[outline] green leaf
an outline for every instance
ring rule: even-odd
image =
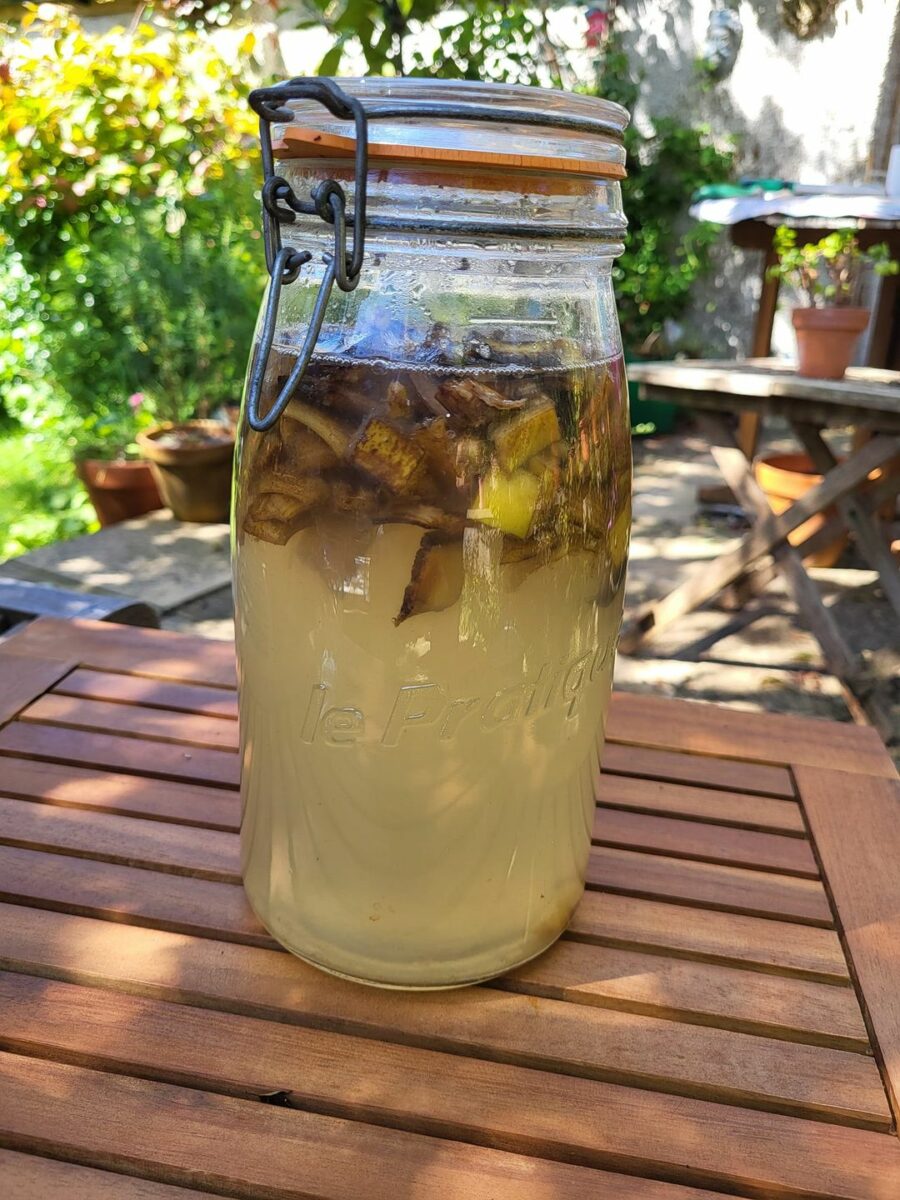
[[[316,70],[316,74],[324,76],[332,76],[337,74],[344,51],[345,43],[344,39],[340,38],[335,43],[323,57]]]

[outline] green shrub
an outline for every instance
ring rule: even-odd
[[[628,176],[622,185],[623,203],[629,226],[626,248],[613,272],[625,350],[635,355],[650,347],[668,320],[677,320],[688,308],[693,285],[711,269],[711,248],[721,234],[718,225],[693,221],[686,215],[691,196],[702,185],[731,178],[734,165],[734,150],[717,147],[707,127],[687,125],[672,117],[654,118],[650,131],[643,131],[632,122],[625,134]],[[633,113],[639,102],[643,81],[633,76],[627,55],[618,47],[614,33],[604,58],[599,83],[600,95],[623,104]]]
[[[39,24],[39,39],[14,42],[9,61],[0,72],[0,242],[17,267],[2,289],[7,322],[15,311],[27,337],[0,349],[6,404],[28,418],[37,380],[44,380],[72,414],[88,417],[138,391],[147,394],[163,415],[185,415],[199,407],[238,395],[264,275],[256,198],[255,123],[246,102],[247,85],[200,34],[147,26],[87,35],[73,15],[60,9]]]
[[[0,492],[0,560],[17,555],[63,538],[94,530],[98,527],[93,508],[73,474],[69,447],[56,434],[46,435],[17,430],[0,432],[0,479],[4,480]]]

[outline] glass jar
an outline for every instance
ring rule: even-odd
[[[621,249],[624,109],[593,99],[528,88],[410,80],[298,81],[254,94],[264,150],[267,251],[273,276],[251,363],[238,448],[233,528],[242,757],[242,857],[245,889],[258,917],[285,948],[330,972],[384,986],[437,989],[486,979],[537,956],[562,933],[583,891],[623,591],[630,520],[631,436],[610,266]]]

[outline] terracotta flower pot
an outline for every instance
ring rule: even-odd
[[[822,482],[822,476],[817,474],[810,458],[804,453],[772,455],[754,463],[754,474],[775,513],[780,514],[812,488]],[[846,531],[818,551],[804,557],[807,566],[830,567],[835,565],[847,544]],[[813,516],[788,535],[789,542],[796,547],[812,535],[837,513],[836,508],[828,508],[824,513]]]
[[[869,309],[848,307],[828,308],[797,308],[792,311],[792,320],[796,334],[798,350],[798,375],[806,377],[828,379],[842,379],[850,363],[858,338],[867,326],[870,314]]]
[[[138,435],[137,441],[145,458],[149,460],[164,502],[179,520],[194,522],[219,522],[228,520],[230,508],[234,432],[221,423],[207,420],[195,420],[176,425],[165,424]]]
[[[105,527],[162,508],[163,502],[149,463],[138,460],[104,460],[88,459],[75,462],[76,475],[85,486],[101,526]]]

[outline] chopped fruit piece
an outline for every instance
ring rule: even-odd
[[[395,493],[410,491],[424,472],[425,457],[423,451],[408,438],[388,424],[376,417],[371,417],[365,423],[353,441],[351,456],[353,462]]]
[[[267,474],[264,481],[267,492],[261,495],[258,502],[268,501],[271,508],[280,500],[289,501],[301,510],[306,511],[322,503],[330,497],[330,489],[324,480],[314,475],[295,475],[276,469]],[[266,515],[275,515],[273,512]]]
[[[462,542],[438,542],[432,534],[426,534],[423,538],[413,563],[410,582],[406,588],[400,610],[394,622],[397,626],[410,617],[426,612],[442,611],[457,602],[462,592],[464,577]]]
[[[496,410],[513,410],[522,408],[527,400],[509,398],[486,383],[471,379],[444,382],[437,390],[436,398],[451,414],[474,426],[482,426],[493,420]]]
[[[324,397],[323,406],[325,410],[339,418],[344,418],[356,424],[373,410],[373,401],[362,391],[345,385],[331,388]]]
[[[291,493],[276,491],[262,493],[253,500],[244,523],[245,530],[257,538],[283,545],[306,521],[316,506],[324,501],[329,495],[329,489],[323,480],[313,477],[291,481],[295,490]]]
[[[589,485],[569,495],[567,509],[569,521],[582,531],[588,539],[606,539],[608,526],[604,495],[600,493],[597,485]]]
[[[532,526],[541,487],[540,480],[527,470],[519,470],[508,477],[496,471],[483,480],[480,490],[478,507],[469,511],[470,518],[522,539],[526,538]]]
[[[260,397],[260,408],[263,413],[267,413],[277,399],[282,389],[286,383],[296,362],[296,358],[273,347],[270,352],[266,372]]]
[[[373,516],[374,523],[398,523],[419,525],[429,529],[436,530],[446,535],[456,536],[461,535],[465,525],[465,519],[459,515],[449,513],[433,505],[413,503],[409,504],[398,503],[387,508],[381,516],[377,515]]]
[[[251,518],[261,521],[273,520],[284,521],[292,521],[308,512],[329,496],[329,488],[322,480],[315,478],[293,481],[294,489],[292,493],[277,491],[262,493],[252,503],[249,514]]]
[[[337,465],[339,460],[334,448],[305,425],[295,420],[286,412],[277,426],[280,445],[274,457],[278,467],[282,472],[296,474],[307,474],[325,470]]]
[[[523,562],[538,557],[540,550],[540,545],[535,539],[522,540],[518,538],[504,536],[501,560],[502,564]]]
[[[501,467],[509,473],[531,458],[560,439],[560,431],[556,413],[551,402],[547,401],[538,407],[517,415],[494,429],[491,436]]]
[[[446,418],[440,417],[416,428],[411,437],[411,441],[424,455],[429,472],[446,488],[454,484],[457,473],[454,436],[449,431]]]
[[[286,409],[285,415],[318,435],[333,451],[337,457],[342,459],[348,456],[350,445],[350,436],[345,427],[331,417],[317,409],[292,399]]]
[[[379,493],[375,488],[363,486],[357,481],[338,477],[331,482],[329,507],[339,514],[368,515],[374,512],[379,502]]]
[[[257,520],[248,514],[243,524],[243,532],[268,543],[281,546],[286,544],[296,531],[294,525],[290,522],[271,520]]]
[[[474,476],[483,474],[489,467],[491,455],[489,444],[481,439],[472,437],[460,437],[456,444],[456,476],[466,481]]]
[[[408,419],[413,411],[408,391],[404,384],[396,380],[388,385],[386,400],[387,414],[392,420],[401,421]]]

